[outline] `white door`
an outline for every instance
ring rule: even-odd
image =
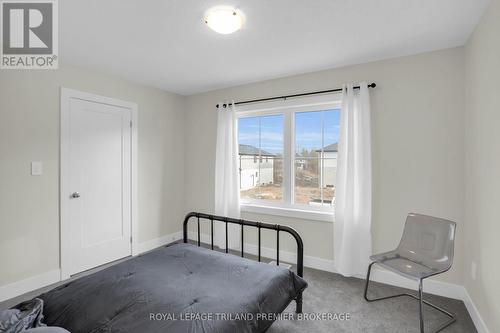
[[[127,256],[131,254],[131,110],[121,106],[74,98],[70,98],[68,107],[69,111],[68,119],[69,125],[67,144],[68,161],[66,178],[69,184],[65,187],[69,192],[60,194],[68,197],[67,213],[70,237],[70,262],[69,273],[74,274]]]

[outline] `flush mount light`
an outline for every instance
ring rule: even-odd
[[[208,10],[205,15],[205,23],[213,30],[221,34],[229,34],[234,32],[238,30],[242,27],[244,19],[242,13],[234,8],[228,7],[215,7]]]

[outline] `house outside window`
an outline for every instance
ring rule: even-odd
[[[331,96],[318,98],[284,103],[270,103],[263,105],[250,106],[237,110],[238,120],[240,194],[243,210],[246,211],[330,221],[332,220],[335,197],[338,145],[340,126],[340,101]]]

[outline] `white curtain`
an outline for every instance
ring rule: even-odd
[[[372,250],[371,243],[372,189],[371,156],[370,103],[368,87],[366,82],[361,82],[359,91],[355,91],[352,84],[344,85],[342,99],[341,123],[338,153],[337,180],[335,206],[334,239],[334,259],[336,270],[344,276],[363,276],[366,272]]]
[[[215,180],[215,214],[239,219],[240,215],[238,161],[238,139],[237,120],[233,103],[224,108],[222,107],[218,108],[217,138],[216,147]],[[220,247],[225,247],[225,225],[222,223],[215,223],[214,234],[214,244]],[[234,248],[239,247],[239,239],[236,225],[229,224],[229,247]],[[223,102],[218,104],[222,106]]]

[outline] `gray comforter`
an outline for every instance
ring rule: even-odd
[[[47,324],[65,328],[73,333],[108,332],[263,332],[272,324],[273,318],[263,318],[261,313],[280,313],[308,285],[305,281],[287,269],[205,249],[187,244],[175,244],[126,261],[99,272],[76,280],[39,296],[45,302],[44,317]]]

